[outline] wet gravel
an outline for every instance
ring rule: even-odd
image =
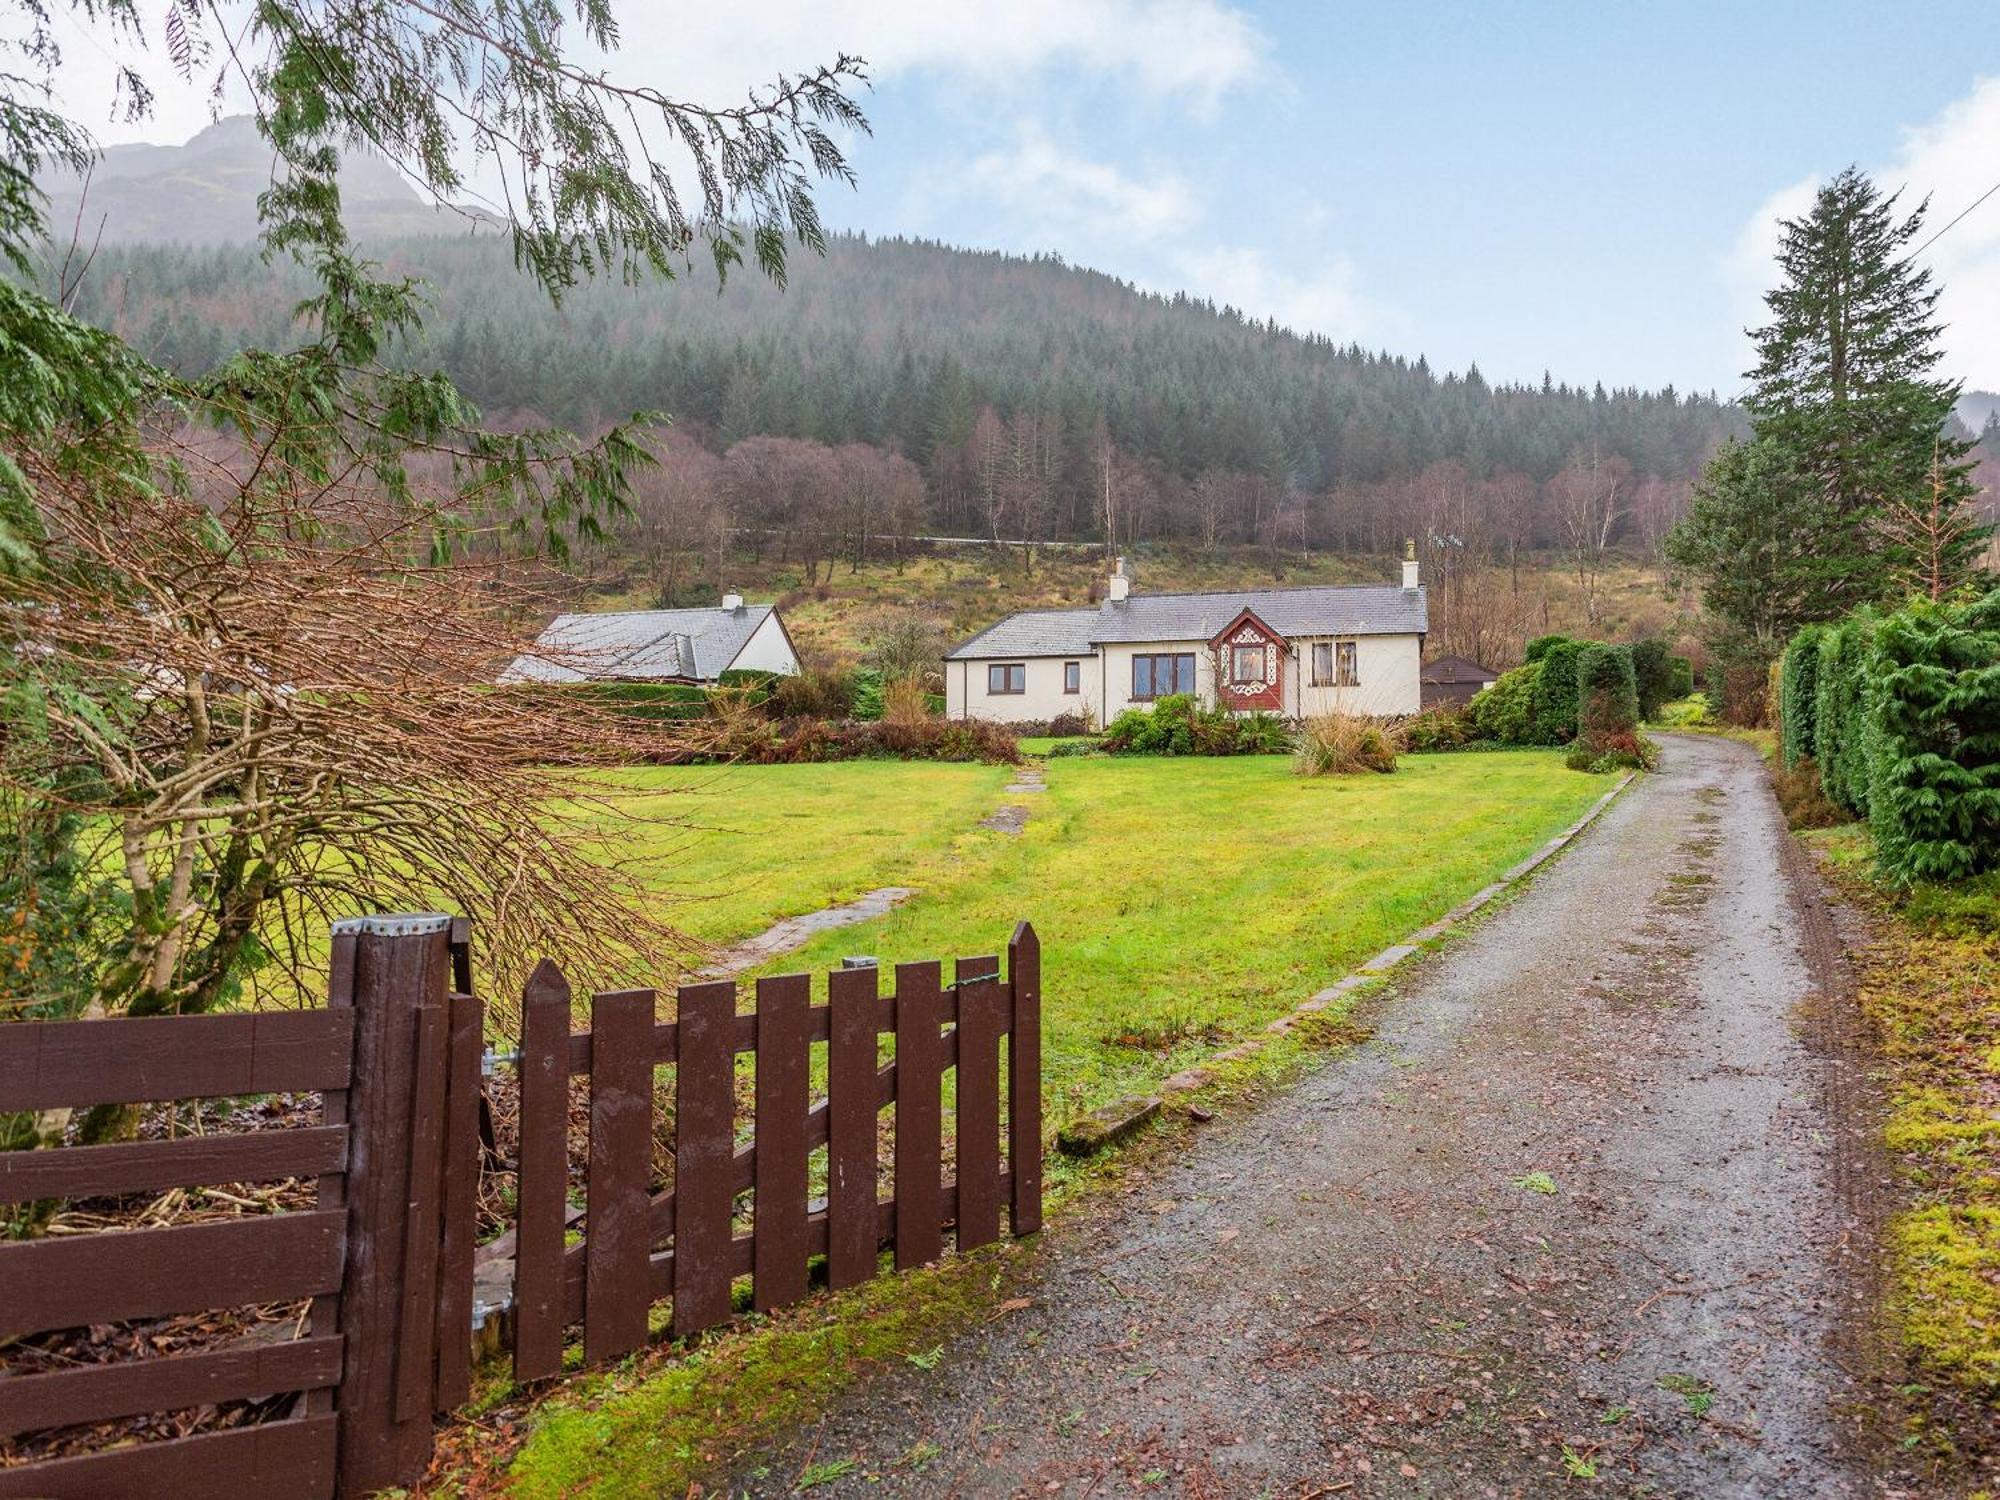
[[[1865,1157],[1866,1084],[1845,1039],[1831,926],[1798,867],[1755,753],[1728,740],[1675,738],[1663,761],[1516,899],[1363,1009],[1374,1037],[1258,1107],[1224,1114],[1173,1149],[1140,1154],[1117,1191],[1099,1195],[1047,1232],[1024,1307],[947,1346],[940,1360],[860,1383],[825,1421],[739,1466],[729,1491],[784,1494],[811,1468],[815,1494],[1545,1495],[1569,1485],[1607,1495],[1836,1496],[1876,1492],[1839,1416],[1860,1401],[1842,1356],[1843,1322],[1865,1298],[1875,1169]]]

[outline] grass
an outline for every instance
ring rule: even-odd
[[[884,963],[996,953],[1019,919],[1034,922],[1044,947],[1046,1110],[1055,1121],[1138,1090],[1252,1032],[1489,881],[1588,807],[1611,779],[1564,771],[1558,753],[1408,756],[1396,775],[1303,781],[1282,757],[1049,761],[1022,834],[977,830],[978,816],[999,802],[1006,771],[875,763],[708,772],[701,797],[675,800],[714,829],[709,844],[695,837],[672,870],[697,876],[713,894],[688,909],[703,936],[736,938],[767,919],[845,900],[874,885],[913,885],[920,894],[888,916],[823,935],[763,971],[826,970],[847,953],[874,953]],[[646,771],[663,790],[698,772]]]
[[[1284,758],[1051,760],[1024,832],[1009,836],[975,826],[1000,801],[1008,771],[879,763],[634,773],[671,800],[673,813],[700,823],[672,867],[708,886],[697,929],[720,941],[742,936],[770,916],[809,910],[887,883],[918,887],[919,895],[887,917],[825,935],[767,968],[821,971],[846,953],[873,952],[884,963],[994,953],[1021,917],[1035,922],[1043,941],[1045,1099],[1048,1124],[1139,1089],[1253,1031],[1485,884],[1582,813],[1612,779],[1564,771],[1557,752],[1406,757],[1396,775],[1303,781]],[[736,1453],[812,1418],[859,1370],[937,1363],[945,1337],[976,1314],[1003,1315],[1004,1257],[1021,1249],[1003,1248],[822,1299],[711,1338],[687,1354],[656,1344],[623,1369],[574,1380],[536,1409],[506,1482],[524,1496],[679,1494]],[[1290,1065],[1315,1042],[1296,1036],[1221,1074],[1225,1091]],[[760,1477],[773,1491],[810,1486],[811,1471]],[[1050,1162],[1058,1192],[1076,1169]]]
[[[1895,892],[1870,879],[1871,846],[1865,828],[1852,824],[1805,835],[1850,894],[1877,917],[1876,941],[1859,956],[1860,1002],[1876,1033],[1891,1074],[1884,1142],[1897,1159],[1912,1199],[1889,1227],[1891,1310],[1905,1344],[1926,1376],[1992,1399],[2000,1395],[2000,1110],[2000,876]]]
[[[641,795],[620,802],[650,820],[621,835],[620,853],[649,863],[662,890],[676,903],[674,918],[690,935],[725,944],[756,934],[777,920],[846,901],[868,890],[893,885],[924,886],[949,866],[957,842],[993,807],[1013,773],[1010,767],[885,761],[755,767],[634,769],[609,778],[623,793]]]

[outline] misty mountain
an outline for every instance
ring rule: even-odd
[[[85,177],[62,169],[46,173],[39,184],[50,199],[48,221],[57,244],[107,245],[158,244],[205,246],[254,243],[258,232],[257,198],[273,181],[274,156],[250,115],[226,117],[181,145],[132,144],[107,147]],[[344,151],[339,180],[350,233],[363,243],[425,235],[460,235],[488,219],[435,205],[386,161],[368,152]]]

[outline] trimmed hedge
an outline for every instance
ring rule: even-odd
[[[1868,820],[1883,872],[1902,882],[1959,880],[2000,867],[2000,589],[1977,601],[1958,605],[1919,601],[1880,619],[1865,610],[1835,624],[1800,632],[1785,652],[1781,685],[1785,716],[1783,747],[1788,769],[1816,760],[1823,794],[1836,808]]]
[[[2000,588],[1974,604],[1957,607],[1920,602],[1886,618],[1878,627],[1870,655],[1871,689],[1865,698],[1872,729],[1869,820],[1879,862],[1899,880],[1958,880],[2000,867]]]
[[[1474,695],[1466,709],[1473,739],[1511,745],[1534,744],[1534,696],[1543,669],[1539,660],[1503,674],[1489,687]]]
[[[587,700],[634,718],[666,722],[683,722],[706,718],[709,710],[709,696],[706,688],[691,684],[636,681],[632,682],[593,682],[578,684],[572,689]]]
[[[1630,650],[1640,717],[1647,720],[1656,718],[1662,706],[1677,696],[1673,660],[1667,642],[1658,638],[1646,638],[1632,644]]]
[[[1579,698],[1577,665],[1584,643],[1564,636],[1546,636],[1530,644],[1528,659],[1542,668],[1532,694],[1533,734],[1536,742],[1547,745],[1563,745],[1574,739],[1578,732],[1578,712]]]
[[[1576,654],[1579,732],[1585,735],[1634,730],[1641,712],[1633,653],[1630,647],[1582,642]]]
[[[1808,626],[1793,637],[1781,660],[1779,694],[1780,735],[1779,746],[1782,764],[1789,771],[1802,759],[1816,759],[1815,740],[1816,723],[1815,704],[1818,680],[1819,647],[1826,628],[1819,626]]]

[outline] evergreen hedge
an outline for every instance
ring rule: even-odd
[[[1584,643],[1564,636],[1544,636],[1528,646],[1528,661],[1541,667],[1532,694],[1533,742],[1549,745],[1566,745],[1578,734],[1578,658]]]
[[[1640,718],[1647,720],[1655,719],[1664,704],[1676,696],[1673,662],[1667,643],[1654,636],[1636,642],[1630,647]]]
[[[1780,698],[1780,756],[1785,769],[1793,769],[1801,759],[1816,758],[1815,742],[1816,728],[1815,703],[1818,681],[1819,646],[1826,629],[1820,626],[1808,626],[1792,638],[1781,659]]]
[[[1475,694],[1465,709],[1472,740],[1514,745],[1533,744],[1533,699],[1542,670],[1541,662],[1535,661],[1503,674],[1489,687]]]
[[[2000,588],[1971,605],[1953,606],[1920,602],[1884,619],[1877,629],[1868,661],[1872,688],[1865,698],[1872,726],[1869,820],[1880,864],[1898,880],[1957,880],[2000,867]]]
[[[1857,613],[1838,623],[1823,627],[1817,635],[1812,742],[1823,789],[1830,802],[1851,816],[1867,815],[1870,772],[1869,720],[1867,715],[1868,665],[1875,625],[1872,614]]]
[[[1590,731],[1629,731],[1635,728],[1641,711],[1633,651],[1630,647],[1591,642],[1579,644],[1576,659],[1580,728]]]

